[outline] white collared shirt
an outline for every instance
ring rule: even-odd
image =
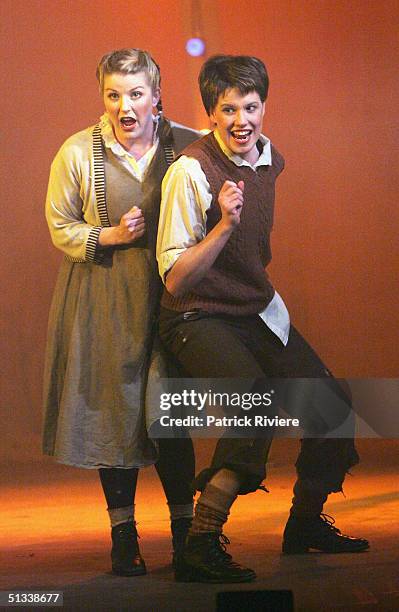
[[[204,239],[206,232],[206,214],[212,203],[212,194],[209,184],[198,160],[184,155],[170,166],[164,178],[162,185],[162,199],[159,222],[157,249],[157,256],[160,275],[165,283],[166,274],[184,251]],[[290,322],[289,314],[282,298],[276,291],[272,300],[259,315],[266,324],[278,337],[285,346],[288,341]],[[241,157],[232,153],[223,143],[216,129],[215,138],[224,154],[234,163],[238,166],[250,166],[256,173],[256,168],[262,165],[271,165],[272,161],[270,140],[262,134],[260,138],[263,149],[256,163],[252,165]]]
[[[107,113],[104,113],[100,119],[100,125],[101,133],[105,146],[111,149],[113,153],[119,157],[121,162],[137,180],[141,182],[144,180],[145,174],[157,150],[159,139],[157,135],[158,121],[158,117],[153,115],[153,119],[155,126],[152,147],[137,161],[134,156],[123,148],[123,147],[116,139],[113,131],[112,124]]]

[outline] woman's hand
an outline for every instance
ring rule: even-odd
[[[145,231],[145,222],[144,217],[140,208],[135,206],[122,216],[118,226],[102,229],[99,235],[99,244],[102,246],[112,246],[132,243],[143,235]]]
[[[232,181],[226,180],[223,185],[219,193],[218,200],[222,215],[221,222],[229,227],[236,227],[240,222],[240,217],[243,205],[244,180],[237,183]]]
[[[144,234],[145,230],[145,222],[144,217],[140,208],[135,206],[121,217],[120,223],[117,227],[117,232],[118,244],[128,244],[133,242]]]

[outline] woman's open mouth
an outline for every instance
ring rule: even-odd
[[[130,117],[122,117],[120,120],[120,124],[121,124],[123,128],[130,129],[134,127],[137,122],[138,121],[134,118]]]
[[[242,144],[246,144],[249,140],[252,133],[252,130],[236,130],[231,132],[231,134],[233,138],[237,143]]]

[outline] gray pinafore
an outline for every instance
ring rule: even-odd
[[[111,467],[127,468],[144,466],[155,462],[157,458],[156,448],[147,435],[147,429],[158,417],[159,405],[146,402],[146,383],[166,374],[154,330],[161,289],[155,253],[161,181],[174,154],[168,146],[166,152],[160,144],[141,183],[125,169],[111,150],[103,145],[98,126],[93,133],[93,141],[96,194],[102,226],[118,225],[122,215],[135,205],[142,209],[146,223],[145,235],[131,245],[105,249],[100,255],[101,263],[77,263],[64,259],[58,277],[50,313],[44,383],[45,397],[44,451],[63,463],[86,468]]]

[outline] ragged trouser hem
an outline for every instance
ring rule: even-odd
[[[193,482],[193,491],[203,491],[206,485],[219,470],[223,468],[231,470],[238,474],[241,480],[241,486],[237,494],[242,495],[257,491],[266,476],[266,462],[272,439],[219,439],[211,466],[203,470],[198,474]],[[307,438],[302,441],[301,450],[296,463],[297,474],[299,478],[313,480],[319,482],[322,490],[328,493],[341,491],[346,474],[349,470],[359,462],[359,457],[355,447],[353,439],[313,439]]]
[[[243,438],[231,439],[223,438],[218,441],[212,462],[210,467],[203,470],[199,473],[193,482],[193,490],[203,491],[206,485],[211,479],[216,472],[223,468],[233,471],[239,475],[241,482],[241,486],[238,492],[239,495],[244,495],[256,491],[266,476],[266,463],[268,454],[272,440],[271,438],[261,438],[253,439]]]
[[[349,438],[335,439],[330,438],[326,439],[307,439],[303,440],[300,453],[296,463],[296,469],[299,478],[304,479],[315,480],[322,484],[323,490],[327,493],[342,491],[343,483],[346,475],[351,468],[359,463],[359,456],[355,447],[354,440]]]

